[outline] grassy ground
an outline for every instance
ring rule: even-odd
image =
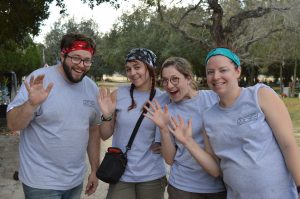
[[[284,98],[283,100],[287,107],[291,117],[293,124],[295,136],[296,136],[298,145],[300,146],[300,99],[296,98]]]

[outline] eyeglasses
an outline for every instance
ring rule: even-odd
[[[81,59],[80,57],[74,56],[75,57],[67,55],[66,56],[70,58],[71,58],[71,62],[74,64],[78,64],[77,65],[81,63],[82,62],[84,63],[82,64],[86,67],[90,67],[92,65],[93,61],[90,59]]]
[[[169,79],[162,79],[161,82],[162,86],[165,87],[167,86],[169,81],[170,81],[170,84],[171,82],[173,86],[177,86],[179,83],[180,78],[175,76],[171,76],[171,78]]]

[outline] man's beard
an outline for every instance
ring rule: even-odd
[[[82,74],[82,76],[78,79],[74,79],[71,72],[71,68],[69,67],[68,66],[66,62],[65,63],[65,59],[62,64],[63,65],[63,69],[67,78],[69,78],[67,79],[73,83],[77,83],[81,81],[84,77],[86,74],[86,72]]]

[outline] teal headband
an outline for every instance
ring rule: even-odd
[[[236,67],[240,67],[240,60],[238,56],[230,50],[226,48],[216,48],[212,50],[207,54],[207,56],[205,60],[205,64],[207,64],[208,60],[213,56],[220,55],[224,56],[228,58],[232,61],[238,66]]]

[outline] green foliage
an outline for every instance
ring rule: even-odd
[[[112,68],[114,72],[124,73],[124,58],[129,50],[132,48],[143,47],[148,48],[154,51],[158,57],[158,65],[160,66],[167,57],[174,56],[186,57],[194,66],[194,71],[197,76],[204,76],[204,68],[203,66],[205,53],[198,42],[187,41],[180,33],[175,31],[169,26],[161,22],[157,13],[149,11],[149,9],[145,8],[141,8],[130,15],[125,14],[120,18],[120,22],[114,25],[113,30],[102,38],[100,46],[104,67]],[[183,12],[182,8],[174,8],[170,14],[174,17],[180,17],[174,13]]]
[[[271,74],[279,69],[283,60],[287,70],[292,71],[293,65],[300,55],[299,23],[300,19],[298,0],[249,0],[245,1],[227,0],[212,1],[216,7],[221,6],[221,22],[216,29],[211,29],[214,21],[212,5],[207,0],[199,2],[198,6],[194,2],[177,0],[172,2],[190,2],[181,7],[179,3],[174,7],[164,4],[168,1],[144,0],[138,0],[143,3],[133,14],[124,14],[110,33],[103,35],[98,34],[96,24],[91,20],[76,23],[73,18],[63,25],[60,20],[54,24],[51,31],[45,39],[45,49],[46,61],[49,65],[56,64],[59,59],[59,41],[66,32],[79,32],[87,34],[94,38],[97,43],[97,52],[91,72],[92,75],[111,74],[115,72],[123,72],[124,58],[129,49],[137,47],[144,47],[152,49],[159,57],[158,63],[161,64],[168,56],[181,56],[187,58],[194,66],[194,71],[199,77],[204,75],[203,61],[207,49],[213,45],[218,36],[223,37],[236,48],[238,53],[241,57],[246,72],[255,69]],[[54,0],[13,0],[1,0],[0,5],[0,23],[2,27],[0,31],[0,70],[16,69],[23,73],[31,67],[37,67],[41,65],[41,56],[37,51],[38,47],[28,43],[28,35],[34,36],[39,32],[39,28],[43,20],[49,16],[49,4]],[[102,3],[109,3],[118,9],[122,1],[118,0],[81,0],[92,8]],[[67,12],[63,0],[55,0],[57,6],[61,7],[61,13]],[[272,12],[260,16],[258,7],[263,8],[272,8]],[[231,30],[229,26],[239,21],[238,15],[244,17],[241,23]],[[251,10],[259,13],[249,14]],[[157,10],[152,10],[156,6]]]
[[[49,5],[53,0],[26,0],[28,1],[20,0],[0,0],[0,22],[1,26],[0,33],[0,48],[4,41],[11,40],[19,44],[22,43],[24,38],[29,34],[33,35],[37,35],[39,31],[39,28],[43,20],[48,18],[49,14],[48,9],[49,9]]]
[[[42,59],[39,48],[36,44],[34,44],[30,37],[26,37],[26,45],[20,46],[16,44],[16,43],[12,41],[6,42],[5,50],[1,50],[0,53],[0,71],[1,73],[6,72],[11,70],[15,71],[19,79],[23,76],[28,74],[33,70],[41,66],[42,60]]]

